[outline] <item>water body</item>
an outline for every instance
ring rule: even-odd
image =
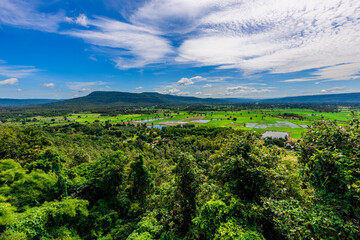
[[[161,129],[166,127],[168,126],[164,125],[154,124],[156,125],[148,126],[146,127],[149,128],[154,128]]]
[[[286,121],[276,121],[280,128],[281,127],[285,127],[294,128],[298,128],[300,127],[296,124]]]
[[[294,128],[304,128],[304,127],[300,125],[300,126],[296,124],[286,121],[276,121],[276,123],[246,123],[246,127],[255,128],[265,129],[269,127],[277,127]]]
[[[191,121],[191,123],[207,123],[211,121],[212,120],[195,120]]]
[[[135,123],[146,123],[158,120],[166,119],[164,118],[155,118],[153,119],[140,120],[132,121]]]
[[[168,122],[163,122],[160,124],[171,125],[181,125],[186,124],[189,122],[177,121],[166,121]]]

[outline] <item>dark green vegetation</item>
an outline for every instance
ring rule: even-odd
[[[360,222],[360,122],[355,114],[345,122],[325,120],[315,121],[296,146],[297,152],[291,153],[273,143],[271,148],[255,133],[233,128],[199,126],[194,128],[182,127],[166,127],[161,130],[127,124],[123,122],[97,121],[86,123],[64,121],[60,124],[47,124],[19,127],[4,124],[0,130],[0,239],[193,239],[360,239]]]
[[[162,94],[149,92],[139,93],[115,92],[105,92],[97,91],[93,92],[86,96],[49,104],[43,105],[43,107],[58,108],[70,108],[74,106],[78,106],[82,107],[91,108],[101,105],[102,106],[108,106],[112,107],[121,106],[145,106],[173,104],[206,104],[223,103],[227,103],[225,100],[209,98],[205,99],[193,97],[186,97],[170,95],[166,95]]]

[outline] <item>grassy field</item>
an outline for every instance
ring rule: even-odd
[[[138,114],[110,116],[102,116],[99,114],[90,113],[70,114],[66,116],[48,117],[39,116],[29,119],[25,122],[12,122],[10,118],[7,124],[20,126],[21,125],[41,125],[45,124],[52,125],[57,125],[72,122],[78,122],[83,124],[95,122],[102,122],[109,121],[113,123],[129,122],[136,123],[136,121],[145,121],[147,125],[165,124],[169,121],[173,122],[177,121],[184,122],[198,126],[221,127],[230,127],[236,129],[242,129],[262,133],[266,131],[280,131],[290,133],[292,138],[301,138],[302,133],[306,131],[306,126],[310,126],[313,121],[323,119],[336,120],[342,122],[349,118],[350,114],[350,110],[344,109],[338,112],[332,113],[317,112],[310,109],[258,109],[256,110],[228,111],[217,111],[213,112],[207,111],[192,113],[181,111],[177,113],[168,111],[160,110],[155,114],[145,114],[147,115]],[[206,123],[197,123],[192,121],[201,119],[210,121]]]

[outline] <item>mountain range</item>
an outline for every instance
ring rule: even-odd
[[[35,105],[49,103],[60,101],[62,100],[50,99],[16,99],[4,98],[0,98],[0,107],[20,106],[31,105]]]
[[[122,106],[136,106],[159,105],[188,104],[220,104],[243,103],[275,104],[276,103],[284,104],[291,103],[334,104],[360,104],[360,93],[329,94],[305,96],[287,97],[279,98],[261,99],[239,98],[202,98],[183,96],[176,96],[151,92],[137,93],[120,92],[110,91],[95,91],[86,96],[66,100],[44,99],[0,99],[0,107],[32,105],[39,105],[39,107],[53,108],[84,107],[89,108],[103,106],[111,107]]]

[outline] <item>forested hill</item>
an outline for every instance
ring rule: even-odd
[[[31,105],[39,105],[35,107],[48,108],[71,108],[75,107],[86,108],[131,106],[167,105],[178,104],[219,104],[254,103],[266,104],[277,103],[283,104],[294,103],[311,103],[322,104],[326,103],[333,104],[360,104],[360,93],[331,94],[277,98],[267,99],[234,98],[201,98],[185,96],[178,96],[162,94],[151,92],[138,93],[120,92],[95,91],[86,96],[66,100],[44,99],[0,99],[0,107],[5,107]]]
[[[335,103],[333,104],[340,103],[360,103],[360,93],[345,93],[343,94],[336,94],[316,95],[302,96],[290,97],[278,98],[270,99],[266,99],[259,101],[262,103]]]
[[[16,99],[0,98],[0,107],[19,106],[29,105],[42,104],[56,102],[61,100],[51,99]]]
[[[63,101],[44,105],[48,107],[62,108],[71,107],[86,107],[109,106],[138,106],[153,105],[176,104],[208,104],[227,103],[227,101],[220,99],[216,99],[208,98],[204,99],[202,98],[179,96],[167,95],[156,93],[149,92],[139,93],[117,92],[111,92],[95,91],[86,96]]]
[[[86,96],[63,101],[42,105],[48,107],[62,108],[73,107],[95,107],[104,106],[108,107],[123,106],[137,106],[156,105],[179,104],[210,104],[243,103],[256,103],[254,102],[263,103],[360,103],[360,93],[335,94],[307,96],[289,97],[282,98],[266,99],[261,100],[241,98],[223,98],[219,99],[213,98],[202,98],[182,96],[166,95],[152,92],[136,93],[95,91]]]

